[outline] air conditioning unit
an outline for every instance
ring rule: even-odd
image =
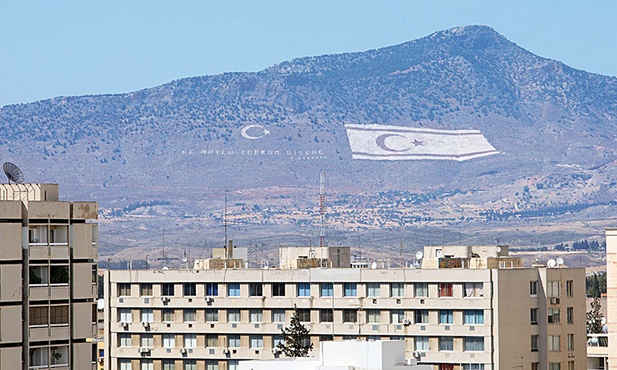
[[[129,322],[126,322],[124,321],[119,324],[124,328],[127,328],[129,326]]]
[[[187,353],[187,349],[184,347],[180,347],[179,350],[180,353],[185,354]]]
[[[142,321],[141,324],[143,327],[148,328],[150,326],[150,322],[146,321]]]
[[[227,348],[223,348],[222,350],[223,354],[229,354],[230,352],[231,351]]]
[[[550,303],[553,304],[560,304],[560,298],[550,298]]]
[[[408,319],[404,319],[403,321],[403,325],[407,326],[411,325],[411,321]]]
[[[170,298],[165,296],[164,296],[160,297],[160,298],[163,304],[164,303],[168,303],[170,300]]]
[[[147,353],[151,351],[152,350],[148,347],[138,347],[138,352],[141,353]]]
[[[412,354],[413,357],[415,358],[419,358],[421,357],[421,353],[417,351],[414,351]]]
[[[98,357],[97,362],[99,363],[103,363],[104,361],[104,357]]]
[[[214,298],[210,297],[206,297],[205,299],[206,303],[212,303],[214,302]]]
[[[277,355],[275,354],[280,354],[281,352],[281,350],[277,348],[272,348],[271,351],[271,353]]]

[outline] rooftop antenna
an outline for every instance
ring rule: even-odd
[[[326,202],[325,195],[325,171],[321,169],[319,179],[319,200],[320,222],[320,247],[325,247],[325,200]]]
[[[224,254],[224,258],[228,258],[227,244],[228,244],[227,223],[227,189],[225,185],[224,192],[224,213],[223,217],[224,225],[224,249],[225,247]]]
[[[5,162],[3,165],[3,169],[8,179],[10,185],[11,181],[18,184],[23,184],[25,180],[24,181],[24,176],[22,172],[17,165],[14,164],[10,162]]]

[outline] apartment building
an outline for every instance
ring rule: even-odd
[[[607,339],[608,357],[607,362],[611,370],[617,369],[617,228],[606,229],[606,257],[607,279],[607,316],[608,334]]]
[[[281,328],[288,324],[295,304],[302,322],[311,330],[311,339],[317,352],[321,341],[353,340],[404,340],[406,356],[435,369],[544,369],[555,370],[584,369],[586,364],[585,301],[585,270],[581,269],[539,267],[523,268],[518,259],[508,256],[507,247],[426,247],[421,268],[353,268],[197,269],[118,271],[107,271],[105,279],[106,314],[105,329],[107,344],[105,361],[110,370],[234,370],[239,368],[239,360],[270,359],[281,356],[275,348],[280,339]],[[332,265],[326,260],[321,266]]]
[[[95,336],[96,331],[97,257],[97,204],[93,202],[73,202],[59,201],[58,184],[0,184],[0,369],[96,369],[96,351],[88,340]]]

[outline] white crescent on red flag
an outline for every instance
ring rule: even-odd
[[[353,124],[345,124],[353,159],[382,160],[421,160],[425,159],[438,160],[450,160],[461,161],[499,153],[487,140],[479,130],[442,130],[371,124],[367,125]]]

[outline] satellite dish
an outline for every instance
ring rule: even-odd
[[[417,260],[419,260],[423,258],[423,253],[422,251],[418,251],[415,256]]]
[[[24,176],[21,170],[14,164],[10,162],[5,162],[3,166],[3,169],[9,181],[9,185],[12,181],[18,184],[23,184],[24,182]]]
[[[556,264],[559,266],[563,265],[564,263],[564,259],[560,257],[559,256],[556,260]]]
[[[498,254],[499,253],[501,252],[501,247],[498,246],[496,249]]]
[[[187,263],[188,261],[187,257],[183,256],[185,257],[182,257],[182,261],[183,263]]]
[[[547,263],[547,266],[550,268],[554,268],[556,265],[556,261],[553,259],[549,259]]]
[[[373,262],[370,267],[370,268],[374,270],[375,269],[377,268],[377,263],[375,262]]]
[[[97,302],[97,309],[99,310],[103,310],[104,308],[105,303],[104,299],[98,299]]]

